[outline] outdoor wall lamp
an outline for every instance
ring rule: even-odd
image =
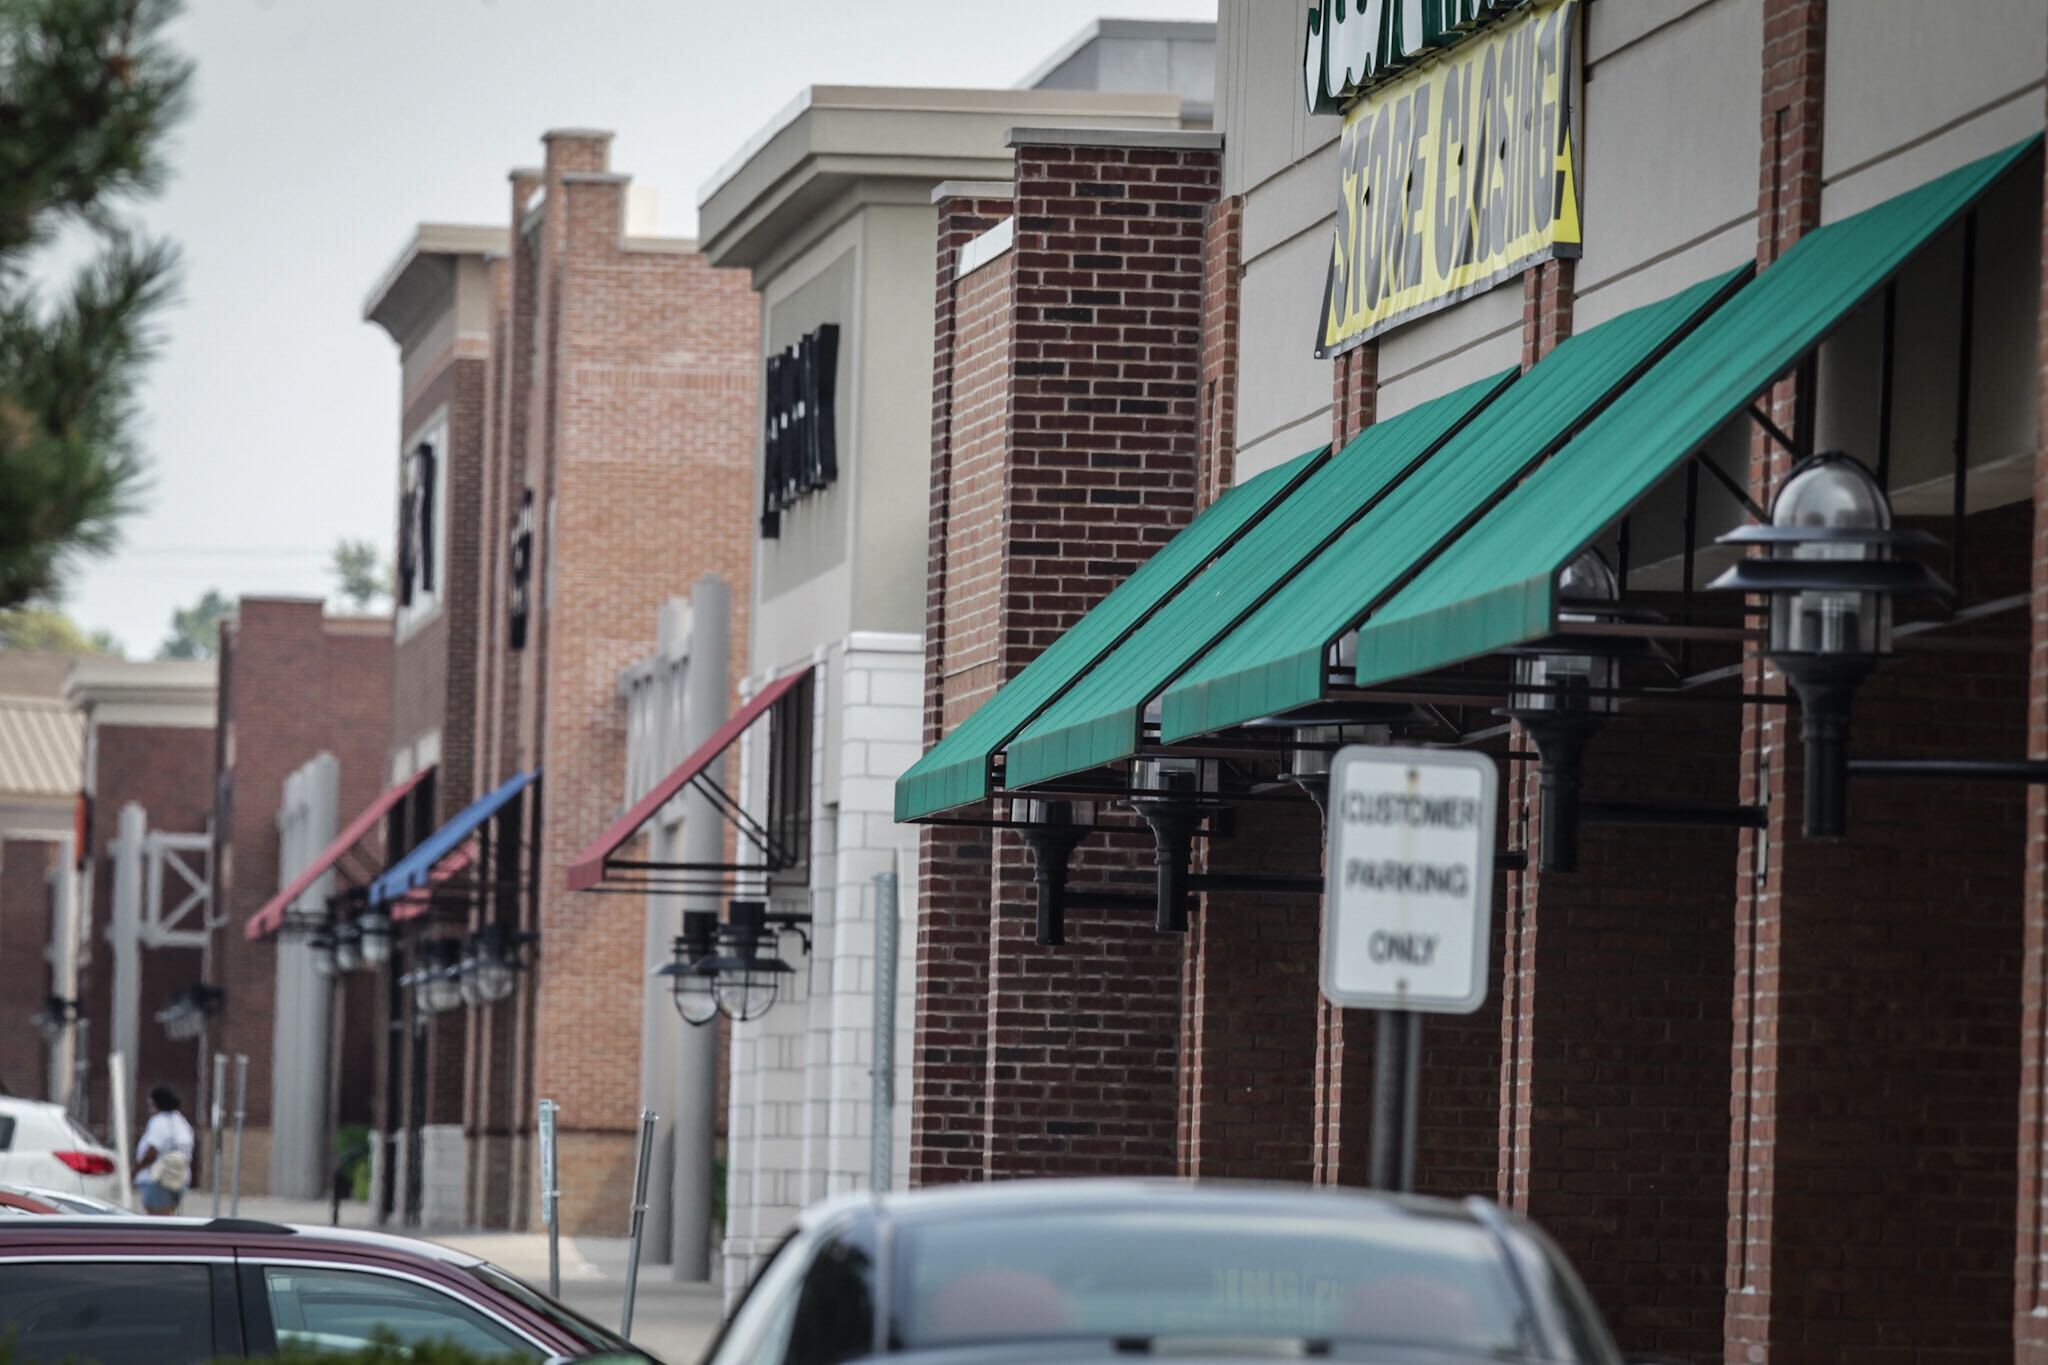
[[[362,964],[375,968],[387,964],[391,957],[393,942],[393,926],[388,912],[379,906],[362,910],[353,921],[358,932],[359,957]]]
[[[1072,851],[1085,839],[1095,815],[1091,804],[1033,798],[1013,802],[1012,815],[1021,825],[1022,839],[1033,855],[1036,904],[1035,942],[1041,946],[1063,945],[1067,882]]]
[[[362,946],[362,931],[355,923],[345,922],[336,926],[332,935],[333,950],[332,955],[337,975],[349,974],[359,969],[365,961]]]
[[[750,1022],[764,1016],[776,1002],[783,977],[794,975],[794,968],[780,957],[762,956],[762,944],[771,937],[767,907],[762,901],[730,900],[726,921],[718,937],[718,952],[693,964],[692,970],[710,977],[717,1010],[736,1022]]]
[[[1130,805],[1154,832],[1157,865],[1156,926],[1162,932],[1185,933],[1188,927],[1189,883],[1192,837],[1202,821],[1202,807],[1216,804],[1219,770],[1216,760],[1174,756],[1149,756],[1134,760],[1130,768]]]
[[[1709,589],[1763,596],[1769,609],[1765,656],[1790,681],[1800,700],[1805,751],[1804,831],[1808,838],[1840,838],[1845,832],[1849,718],[1855,690],[1892,651],[1892,598],[1899,595],[1950,596],[1950,586],[1924,566],[1894,557],[1899,549],[1938,543],[1923,531],[1893,529],[1890,500],[1869,469],[1851,456],[1837,450],[1810,457],[1796,466],[1774,500],[1769,524],[1743,526],[1719,538],[1720,544],[1769,547],[1767,558],[1745,558],[1709,585]]]
[[[197,982],[176,994],[169,1004],[155,1013],[154,1018],[164,1029],[166,1036],[174,1041],[188,1041],[201,1037],[208,1019],[219,1013],[225,1002],[225,992],[219,988]]]
[[[461,1008],[464,1003],[461,974],[462,944],[452,939],[434,939],[421,943],[419,964],[401,979],[399,985],[411,988],[414,994],[415,1010],[424,1015],[442,1015]]]
[[[516,987],[518,974],[528,966],[521,950],[535,939],[536,935],[508,932],[496,925],[486,925],[464,945],[457,971],[459,989],[463,1003],[471,1007],[483,1007],[498,1004],[511,997]]]
[[[322,980],[333,980],[339,976],[341,970],[337,960],[335,935],[331,932],[323,929],[310,935],[307,940],[310,964],[315,975]]]
[[[79,1016],[78,1002],[74,999],[53,995],[47,997],[41,1010],[32,1016],[31,1020],[46,1043],[54,1044],[59,1041],[64,1031],[75,1023]]]
[[[1557,574],[1559,602],[1583,605],[1579,610],[1560,610],[1557,617],[1565,632],[1521,648],[1514,653],[1507,715],[1522,725],[1535,745],[1540,762],[1540,868],[1546,872],[1577,872],[1581,788],[1585,746],[1601,722],[1614,712],[1621,665],[1616,648],[1605,641],[1569,634],[1569,625],[1612,619],[1599,605],[1619,601],[1620,589],[1614,573],[1597,548],[1587,548]]]
[[[708,910],[686,910],[683,915],[682,933],[672,944],[673,960],[657,969],[655,975],[668,978],[675,1006],[683,1022],[693,1027],[708,1025],[719,1013],[713,974],[699,969],[715,952],[718,923],[717,912]]]
[[[1291,713],[1250,722],[1247,730],[1287,730],[1286,761],[1281,777],[1307,794],[1327,820],[1326,803],[1331,769],[1337,749],[1354,744],[1388,744],[1396,727],[1416,720],[1416,708],[1404,703],[1336,702],[1313,705]]]

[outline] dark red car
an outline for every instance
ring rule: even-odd
[[[16,1362],[96,1361],[101,1365],[175,1365],[223,1357],[272,1355],[280,1345],[346,1353],[384,1335],[404,1346],[446,1341],[479,1354],[542,1361],[552,1358],[645,1353],[485,1261],[421,1242],[369,1232],[302,1228],[249,1220],[22,1217],[0,1219],[0,1335],[11,1335]]]

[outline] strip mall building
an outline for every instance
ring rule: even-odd
[[[1474,1014],[1430,1016],[1423,1030],[1418,1187],[1495,1196],[1542,1222],[1578,1262],[1627,1348],[1699,1360],[2048,1359],[2048,1257],[2041,1242],[2048,810],[2027,760],[2048,757],[2048,578],[2041,570],[2042,156],[2048,17],[2037,0],[1674,0],[1395,4],[1221,0],[1215,131],[1013,129],[1014,181],[940,188],[922,759],[896,784],[896,818],[920,824],[911,1179],[919,1184],[1046,1173],[1365,1180],[1374,1019],[1325,1004],[1318,988],[1323,773],[1337,744],[1397,741],[1490,753],[1502,773],[1488,997]],[[1745,557],[1774,513],[1798,524],[1768,565]]]

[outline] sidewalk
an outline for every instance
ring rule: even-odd
[[[637,1288],[633,1342],[672,1365],[694,1365],[719,1327],[723,1293],[717,1284],[681,1283],[670,1278],[668,1265],[643,1262]],[[561,1238],[561,1300],[606,1327],[616,1330],[620,1323],[629,1246],[625,1238]],[[424,1240],[485,1258],[536,1288],[547,1288],[548,1238],[541,1232],[469,1231],[426,1234]],[[325,1227],[328,1223],[327,1203],[247,1196],[240,1203],[241,1217]],[[349,1202],[342,1205],[342,1227],[376,1229],[369,1204]],[[210,1212],[210,1195],[194,1190],[184,1211],[200,1217]]]

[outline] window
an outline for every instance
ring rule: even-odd
[[[796,1283],[809,1264],[809,1242],[800,1234],[791,1234],[761,1267],[707,1358],[708,1365],[781,1365],[790,1334],[796,1300]]]
[[[593,1354],[644,1355],[639,1349],[615,1333],[563,1304],[553,1302],[494,1265],[480,1264],[471,1268],[471,1274],[503,1295],[516,1299],[534,1313],[545,1318],[563,1332],[579,1341]]]
[[[10,1116],[0,1115],[0,1151],[5,1151],[11,1149],[16,1125],[16,1120]]]
[[[0,1320],[12,1336],[13,1359],[18,1362],[94,1361],[99,1365],[170,1365],[209,1360],[214,1354],[210,1268],[199,1264],[98,1263],[65,1261],[41,1263],[0,1262]]]
[[[413,1281],[364,1272],[272,1266],[263,1268],[264,1285],[279,1348],[346,1353],[366,1349],[382,1335],[408,1349],[436,1341],[485,1356],[539,1359],[541,1354],[524,1338],[448,1293]]]
[[[396,625],[401,636],[436,612],[445,578],[447,455],[447,420],[445,414],[432,420],[406,446],[401,457],[396,606]]]
[[[791,885],[809,881],[809,835],[811,811],[813,689],[814,673],[779,697],[769,712],[769,763],[766,831],[771,863],[776,871],[790,874],[780,880]]]
[[[828,1237],[821,1245],[800,1291],[785,1365],[835,1365],[871,1354],[875,1319],[873,1226],[864,1222]]]

